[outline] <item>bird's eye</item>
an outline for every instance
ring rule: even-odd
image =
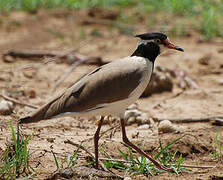
[[[155,41],[157,44],[161,44],[161,40],[159,39],[155,39]]]

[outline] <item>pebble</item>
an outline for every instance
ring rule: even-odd
[[[12,102],[8,101],[7,101],[3,99],[0,103],[0,114],[3,115],[10,115],[13,111],[14,107]]]
[[[150,122],[149,119],[148,115],[145,113],[141,113],[140,115],[136,117],[137,122],[140,124],[145,124]]]
[[[131,125],[135,123],[136,122],[136,118],[133,116],[131,117],[129,117],[126,121],[126,125]]]
[[[139,110],[135,109],[132,110],[126,110],[125,113],[125,118],[127,119],[133,116],[134,117],[136,117],[142,114],[141,113]]]
[[[206,54],[199,59],[198,60],[199,64],[204,65],[209,65],[212,55],[213,54],[209,53],[207,54]]]
[[[148,124],[145,124],[141,125],[136,129],[141,130],[145,130],[150,128],[150,125]]]
[[[125,177],[124,180],[133,180],[129,177]]]
[[[130,110],[137,109],[137,104],[135,103],[131,105],[126,109]]]
[[[137,109],[128,109],[127,111],[126,109],[125,115],[125,119],[127,119],[126,121],[126,125],[130,125],[136,123],[139,125],[144,124],[150,124],[150,119],[146,113],[142,112]]]
[[[168,120],[164,120],[162,121],[161,121],[158,127],[158,131],[163,133],[167,133],[176,131],[176,127]]]
[[[223,79],[219,79],[218,82],[219,85],[223,85]]]

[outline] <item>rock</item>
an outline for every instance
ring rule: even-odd
[[[145,124],[141,125],[136,129],[141,130],[145,130],[150,128],[150,125],[148,124]]]
[[[0,103],[0,114],[3,115],[10,115],[13,111],[14,107],[12,102],[8,101],[7,101],[3,99]]]
[[[198,60],[199,64],[204,65],[209,65],[210,59],[211,61],[212,54],[210,53],[208,54],[206,54],[199,59]]]
[[[36,70],[34,69],[30,69],[25,71],[24,70],[23,74],[25,77],[31,79],[35,77],[36,75]]]
[[[223,49],[222,48],[218,50],[218,53],[223,53]]]
[[[150,124],[150,119],[147,114],[140,111],[136,109],[128,109],[130,110],[126,110],[125,115],[125,119],[127,119],[126,121],[126,125],[130,125],[136,123],[139,125],[144,124]]]
[[[161,121],[158,127],[158,132],[167,133],[176,131],[176,127],[168,120],[165,120]]]
[[[11,81],[11,75],[8,73],[3,73],[1,74],[0,75],[0,81],[12,82]]]
[[[129,177],[125,177],[124,180],[133,180]]]
[[[27,97],[31,98],[35,98],[36,96],[36,91],[32,89],[27,89],[25,90],[24,91],[24,95]]]
[[[102,170],[95,169],[90,167],[82,166],[74,166],[63,169],[60,169],[58,170],[48,177],[46,179],[50,180],[61,179],[83,179],[81,180],[88,179],[124,179],[119,176]]]
[[[126,110],[125,113],[125,118],[127,119],[133,116],[134,117],[136,117],[142,114],[141,113],[139,110],[135,109],[132,110]]]
[[[149,124],[150,122],[148,115],[145,113],[141,113],[140,115],[136,117],[137,123],[140,124],[147,124],[145,123]]]
[[[155,93],[161,93],[167,91],[172,91],[173,87],[173,82],[170,76],[167,72],[163,72],[159,70],[156,68],[153,73],[151,80],[149,84],[146,88],[141,97],[147,97]]]
[[[126,125],[130,125],[136,123],[136,119],[133,115],[132,117],[129,117],[126,121]]]
[[[137,104],[135,103],[131,105],[126,109],[130,110],[137,109]]]
[[[218,82],[219,85],[223,85],[223,79],[219,79]]]

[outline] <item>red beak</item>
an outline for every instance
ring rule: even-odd
[[[164,44],[165,42],[164,46],[168,48],[173,49],[180,51],[184,52],[182,51],[185,51],[181,48],[177,46],[176,46],[170,42],[169,41],[167,38],[165,41],[164,39]]]

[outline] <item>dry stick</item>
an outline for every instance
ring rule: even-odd
[[[79,61],[74,62],[71,66],[61,78],[57,81],[52,89],[52,91],[55,91],[56,88],[69,76],[76,67],[77,66],[83,62],[81,60]]]
[[[193,165],[181,164],[180,167],[195,168],[200,168],[204,169],[209,168],[214,168],[217,166],[197,166]],[[128,161],[119,159],[105,158],[99,158],[100,160],[109,161],[114,161],[118,162],[131,163],[131,161]]]
[[[20,105],[29,107],[34,109],[38,109],[38,107],[37,106],[25,103],[23,103],[17,100],[6,95],[4,91],[2,91],[2,93],[0,95],[1,97],[7,100]]]
[[[199,168],[206,169],[210,168],[214,168],[217,166],[198,166],[192,165],[182,164],[179,166],[189,168]]]
[[[68,77],[77,66],[81,64],[91,60],[92,58],[96,58],[94,57],[88,57],[80,54],[76,54],[76,60],[66,72],[55,84],[52,90],[53,91]],[[100,60],[102,59],[98,57],[98,64],[99,66],[103,64],[102,60]]]
[[[116,125],[108,129],[101,133],[100,132],[100,137],[98,138],[100,138],[105,134],[110,131],[120,126],[119,124]],[[94,138],[92,137],[90,138],[88,138],[81,141],[81,143],[92,140]]]
[[[158,121],[168,120],[174,123],[187,123],[202,122],[209,122],[214,121],[219,122],[217,121],[222,122],[223,120],[223,116],[215,116],[217,117],[212,117],[196,118],[191,118],[177,119],[179,118],[173,119],[164,118],[166,119],[154,118],[152,118]]]
[[[32,58],[36,59],[47,58],[45,57],[52,58],[59,58],[68,60],[74,62],[80,59],[80,58],[87,59],[87,60],[85,63],[89,64],[102,65],[103,63],[101,58],[97,56],[94,56],[90,57],[82,55],[78,53],[73,50],[66,52],[61,52],[38,50],[11,50],[3,54],[3,60],[6,60],[8,56],[10,56],[14,58],[33,59]]]

